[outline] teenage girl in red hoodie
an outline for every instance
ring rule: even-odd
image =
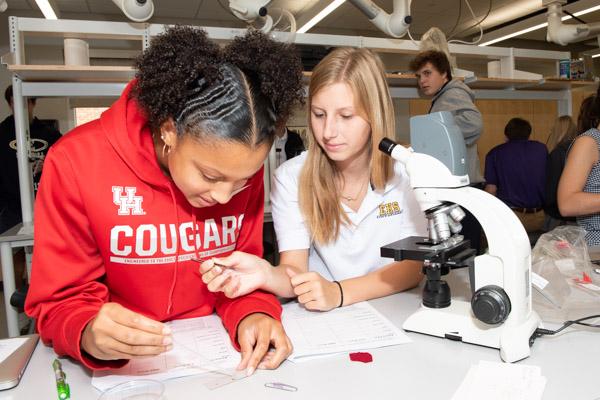
[[[69,355],[93,369],[119,367],[132,358],[162,353],[173,346],[169,328],[160,321],[209,315],[216,310],[243,356],[238,369],[275,368],[291,353],[291,345],[279,321],[281,309],[274,295],[258,291],[234,300],[208,291],[199,274],[197,259],[227,255],[236,250],[261,256],[262,248],[263,200],[263,165],[277,130],[282,128],[293,107],[302,98],[301,65],[294,49],[255,31],[236,39],[223,49],[208,39],[204,31],[176,26],[157,38],[137,61],[138,73],[118,101],[98,119],[75,129],[63,137],[48,153],[36,203],[34,249],[31,283],[26,303],[26,312],[37,320],[37,327],[44,342],[53,346],[58,355]],[[275,347],[275,352],[266,353],[270,345]]]

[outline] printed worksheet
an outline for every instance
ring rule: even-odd
[[[164,380],[186,376],[204,374],[210,372],[231,376],[240,360],[240,355],[233,347],[219,317],[215,315],[182,320],[168,322],[173,332],[173,349],[166,353],[156,356],[132,360],[122,368],[105,371],[95,371],[92,380],[93,386],[102,391],[119,384],[138,378]]]
[[[351,352],[382,347],[407,343],[411,341],[406,334],[394,325],[367,302],[363,302],[325,312],[308,311],[298,303],[293,302],[283,305],[282,323],[294,346],[294,350],[289,360],[297,362],[342,352]]]
[[[478,365],[472,365],[464,379],[452,398],[452,400],[476,400],[480,399],[493,400],[538,400],[542,398],[547,379],[541,375],[541,370],[539,366],[524,365],[484,361],[480,361]]]

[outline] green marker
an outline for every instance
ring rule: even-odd
[[[61,364],[59,360],[55,359],[52,365],[55,373],[55,377],[58,396],[58,400],[65,400],[70,398],[70,390],[69,386],[66,382],[66,374],[62,370]]]

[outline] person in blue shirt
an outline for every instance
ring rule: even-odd
[[[525,228],[528,233],[542,230],[544,223],[545,215],[543,209],[548,152],[546,147],[543,143],[529,139],[532,129],[529,122],[520,118],[513,118],[506,124],[504,132],[508,141],[493,148],[486,156],[485,169],[486,191],[496,196],[513,210]]]

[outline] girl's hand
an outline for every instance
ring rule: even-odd
[[[286,271],[290,277],[290,280],[298,299],[299,303],[303,304],[307,310],[327,311],[340,306],[341,296],[340,289],[336,283],[327,280],[319,274],[315,272],[297,273],[288,268]]]
[[[273,267],[265,260],[254,255],[237,251],[227,257],[221,258],[213,258],[203,262],[200,266],[200,271],[203,281],[211,292],[222,292],[229,298],[235,298],[265,287],[269,274]]]
[[[134,312],[116,303],[105,303],[101,308],[95,318],[86,325],[81,338],[81,348],[94,358],[102,360],[130,359],[138,357],[157,355],[169,350],[172,346],[172,340],[170,328],[160,322],[156,321]]]

